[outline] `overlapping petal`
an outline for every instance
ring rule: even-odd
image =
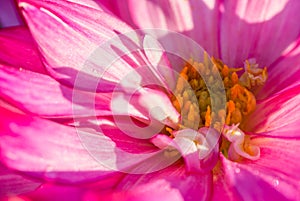
[[[137,2],[133,0],[126,1],[126,3],[117,1],[112,2],[105,0],[98,0],[105,5],[126,22],[136,28],[160,28],[174,31],[182,33],[192,38],[202,46],[210,55],[219,56],[218,36],[219,28],[219,13],[218,9],[220,2],[215,0],[211,1],[206,0],[204,1],[170,1],[168,0],[163,2],[159,1],[150,1],[142,0]]]
[[[44,180],[71,182],[87,181],[95,179],[101,179],[104,181],[110,177],[114,178],[112,184],[117,181],[121,175],[98,162],[92,157],[83,145],[81,140],[77,133],[75,128],[65,126],[49,121],[14,113],[1,107],[1,123],[0,127],[2,132],[0,137],[1,159],[4,164],[13,169],[19,170],[27,174],[38,178]],[[95,140],[96,136],[86,134],[90,140]],[[98,154],[106,154],[101,151],[98,147]],[[97,150],[97,147],[92,148]]]
[[[31,117],[11,111],[10,107],[0,107],[1,117],[0,153],[1,159],[6,166],[23,172],[38,179],[70,183],[100,180],[101,186],[110,187],[119,182],[115,192],[100,193],[105,199],[116,200],[157,200],[167,195],[169,200],[206,200],[211,198],[213,181],[214,181],[214,200],[225,199],[225,200],[262,199],[287,200],[300,199],[299,191],[299,176],[293,173],[299,172],[298,163],[299,159],[299,128],[299,83],[298,60],[299,48],[293,46],[299,37],[300,27],[298,23],[300,3],[296,0],[284,1],[274,4],[267,0],[256,2],[199,1],[165,2],[128,0],[126,5],[117,1],[110,5],[108,1],[88,2],[44,0],[44,1],[21,0],[19,4],[43,58],[43,65],[40,64],[34,45],[26,29],[15,30],[7,34],[12,36],[11,40],[3,39],[6,52],[0,55],[0,60],[12,66],[24,65],[23,70],[0,65],[0,92],[3,99],[26,112],[44,117],[62,117],[75,115],[74,125],[77,129],[35,117]],[[118,82],[117,94],[123,98],[147,81],[158,81],[167,89],[172,88],[174,80],[173,74],[157,68],[162,59],[169,66],[163,49],[155,39],[134,34],[129,37],[116,38],[116,44],[108,45],[108,52],[104,48],[95,54],[98,46],[120,33],[131,31],[130,27],[112,15],[110,11],[122,18],[135,27],[144,28],[164,28],[181,32],[193,38],[215,57],[220,57],[231,66],[240,66],[245,59],[253,57],[262,65],[270,65],[270,80],[260,93],[256,112],[251,115],[252,122],[246,126],[263,137],[253,138],[251,142],[260,147],[261,156],[257,161],[251,162],[246,160],[239,164],[228,160],[221,155],[221,161],[214,170],[214,179],[210,173],[206,174],[188,173],[182,162],[160,170],[164,166],[174,161],[152,145],[145,134],[134,128],[146,126],[149,122],[148,115],[152,116],[157,123],[156,128],[165,124],[172,127],[172,123],[177,123],[178,116],[164,92],[152,88],[142,89],[127,108],[111,111],[111,106],[119,109],[120,105],[111,105],[112,93],[94,94],[80,91],[78,88],[93,91],[112,91]],[[32,57],[25,57],[20,63],[7,59],[16,54],[10,45],[17,41],[17,47],[27,47]],[[124,82],[123,75],[138,67],[148,65],[149,74],[144,71]],[[63,189],[82,197],[84,193],[77,187],[59,188],[59,196]],[[49,73],[60,82],[76,88],[73,90],[40,73],[46,73],[41,69],[44,64]],[[129,174],[120,182],[122,175],[119,171],[138,174]],[[99,119],[88,119],[80,117],[102,115]],[[159,106],[162,110],[151,113],[151,109]],[[25,32],[25,36],[17,37],[16,33]],[[285,72],[287,66],[293,66],[289,72]],[[27,51],[20,51],[20,55],[24,55]],[[110,116],[112,112],[117,112],[114,117]],[[153,44],[157,52],[151,50]],[[195,146],[193,140],[187,142]],[[195,154],[191,159],[198,160]],[[139,48],[150,48],[144,51]],[[133,54],[125,55],[134,50]],[[150,94],[153,99],[146,97]],[[110,63],[116,62],[107,68]]]
[[[130,27],[105,11],[80,4],[62,1],[63,2],[49,1],[37,2],[24,0],[19,3],[22,9],[31,31],[40,48],[41,52],[45,59],[45,64],[52,76],[66,84],[72,85],[76,82],[76,87],[92,90],[108,90],[114,87],[113,83],[121,79],[124,74],[132,69],[132,67],[146,64],[142,57],[137,58],[138,52],[132,55],[130,61],[122,59],[123,63],[118,63],[110,67],[111,63],[123,56],[126,53],[133,51],[131,48],[142,47],[138,38],[131,39],[121,38],[115,38],[119,42],[121,39],[121,46],[107,45],[105,52],[98,48],[110,39],[117,36],[117,33],[122,33],[132,31]],[[96,85],[100,80],[105,80],[105,87]],[[46,23],[41,25],[39,22],[42,18]]]
[[[299,10],[300,6],[299,1],[295,0],[288,1],[286,0],[275,4],[270,0],[266,0],[262,1],[238,1],[232,2],[226,0],[220,8],[221,12],[220,31],[221,59],[229,66],[242,66],[243,60],[251,58],[256,58],[258,63],[262,66],[268,66],[281,56],[282,52],[288,48],[292,43],[298,39],[300,30],[300,26],[297,20],[300,16]]]
[[[69,88],[60,84],[55,80],[49,76],[33,72],[26,70],[22,70],[6,66],[0,65],[0,93],[2,98],[24,111],[37,115],[47,117],[65,117],[103,115],[111,114],[110,107],[111,94],[101,94],[101,96]]]
[[[117,35],[116,33],[127,32],[131,30],[129,26],[101,10],[80,4],[66,1],[31,1],[24,0],[19,3],[31,31],[45,59],[45,64],[49,72],[57,79],[62,80],[66,83],[71,84],[75,82],[76,76],[79,71],[84,71],[83,67],[88,58],[97,47],[99,45]],[[128,70],[129,66],[120,67],[112,69],[116,72]],[[88,77],[93,78],[93,82],[98,81],[93,74],[97,68],[93,71],[88,71]],[[100,70],[104,70],[104,66],[99,66]],[[40,22],[41,20],[45,22],[42,25]],[[85,85],[89,86],[86,82]]]

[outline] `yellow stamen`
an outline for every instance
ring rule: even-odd
[[[212,118],[211,120],[211,110],[209,105],[208,104],[206,113],[205,118],[205,126],[208,127],[210,126]]]
[[[208,56],[205,52],[203,63],[197,62],[191,59],[185,65],[179,75],[174,93],[170,98],[175,108],[181,115],[181,121],[176,128],[171,128],[166,126],[163,132],[173,139],[173,130],[177,130],[190,128],[196,130],[204,126],[207,127],[212,126],[223,134],[222,143],[220,149],[227,158],[231,153],[229,147],[233,147],[238,154],[244,158],[255,159],[259,156],[259,148],[251,145],[250,140],[240,129],[241,125],[245,125],[243,121],[245,121],[246,117],[254,111],[256,107],[256,100],[254,95],[251,91],[257,86],[264,84],[267,78],[267,68],[261,69],[253,62],[245,61],[245,72],[240,78],[237,72],[243,70],[243,68],[230,68],[220,60],[212,58],[210,62]],[[221,88],[215,84],[215,80],[220,74],[223,81],[227,100],[226,109],[217,109],[221,102],[219,93],[223,93],[219,91],[211,98],[207,85],[213,86],[217,90]],[[212,103],[217,107],[212,109]],[[201,75],[206,77],[205,82]]]
[[[251,113],[255,110],[256,106],[256,100],[253,94],[249,91],[245,89],[245,93],[247,97],[247,101],[246,103],[247,105],[243,112],[244,115],[247,115]]]
[[[222,70],[222,75],[223,77],[227,77],[229,73],[229,69],[227,65],[224,65],[224,66]]]
[[[239,80],[238,76],[236,72],[233,72],[231,76],[231,78],[233,85],[237,84]]]
[[[235,109],[235,105],[233,101],[231,99],[228,103],[227,101],[227,110],[228,110],[225,123],[228,125],[230,124],[232,114]]]
[[[173,104],[177,111],[182,114],[182,126],[198,129],[202,126],[210,126],[212,123],[215,128],[221,128],[224,123],[228,125],[237,124],[242,124],[245,117],[255,110],[256,105],[256,101],[253,94],[245,83],[243,79],[239,78],[237,71],[240,71],[244,68],[230,68],[220,60],[212,58],[212,64],[208,59],[208,55],[204,54],[204,63],[197,62],[192,59],[186,63],[179,76],[176,86],[174,97],[171,98]],[[221,74],[225,88],[227,99],[227,110],[214,111],[217,113],[212,112],[211,105],[212,101],[216,106],[220,101],[217,96],[212,99],[211,98],[206,84],[213,85],[215,82],[215,78],[219,73]],[[267,72],[266,68],[258,70],[257,65],[252,64],[248,61],[245,61],[247,77],[249,84],[258,84],[267,78]],[[207,79],[207,83],[205,83],[200,74],[205,75]]]

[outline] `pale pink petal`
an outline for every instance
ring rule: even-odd
[[[21,110],[45,117],[72,117],[77,116],[100,115],[98,114],[104,115],[111,114],[109,105],[111,98],[111,94],[106,94],[96,95],[69,88],[61,85],[55,80],[49,76],[29,71],[0,65],[0,94],[3,99],[21,109]]]
[[[137,175],[129,175],[124,178],[117,188],[117,190],[121,190],[121,193],[117,196],[121,199],[123,193],[125,200],[129,200],[131,197],[135,200],[143,200],[143,198],[146,200],[157,200],[161,196],[167,200],[172,200],[172,198],[176,200],[207,200],[211,196],[212,190],[212,179],[211,174],[197,174],[189,173],[191,174],[185,172],[185,167],[179,164],[174,164],[174,165],[160,171],[153,173],[149,174]],[[163,195],[169,195],[171,199],[169,199]],[[137,192],[136,195],[132,193]],[[150,195],[154,195],[153,197]]]
[[[0,56],[0,62],[6,64],[22,69],[26,69],[37,72],[42,73],[46,73],[45,69],[42,63],[37,49],[34,43],[34,41],[27,27],[20,26],[16,27],[4,29],[0,30],[0,44],[1,49]]]
[[[299,129],[300,117],[300,109],[299,105],[300,99],[300,89],[299,85],[295,85],[272,96],[268,98],[257,102],[256,110],[248,119],[247,128],[250,131],[257,133],[261,133],[265,135],[280,137],[299,137],[300,135]]]
[[[131,28],[124,23],[104,11],[80,4],[64,1],[40,1],[22,0],[19,4],[34,38],[39,46],[41,52],[45,59],[44,63],[51,75],[63,82],[69,84],[74,84],[78,72],[82,71],[81,73],[86,74],[85,79],[85,83],[80,83],[82,88],[87,88],[91,89],[91,85],[95,86],[107,66],[98,66],[98,69],[92,68],[85,69],[85,64],[99,45],[110,39],[120,33],[131,31]],[[115,68],[109,68],[116,73],[111,73],[116,79],[120,72],[125,72],[129,70],[130,66],[123,65]],[[44,23],[41,24],[41,19]],[[110,63],[106,63],[108,66]]]
[[[104,183],[108,178],[111,182],[107,185],[112,185],[116,182],[122,174],[116,172],[109,167],[104,166],[92,157],[82,143],[82,141],[75,128],[64,126],[50,121],[17,114],[1,108],[1,112],[6,118],[2,117],[0,125],[1,133],[0,139],[1,161],[10,168],[18,170],[30,175],[44,180],[65,182],[69,183],[99,179]],[[96,135],[86,133],[86,139],[97,141],[98,139]],[[102,150],[98,147],[92,147],[91,150],[98,150],[98,155],[105,154],[106,150]]]
[[[151,0],[153,1],[142,0],[138,1],[130,0],[120,2],[116,1],[113,2],[105,0],[100,0],[104,5],[126,22],[134,27],[142,29],[145,28],[162,28],[162,29],[174,31],[182,33],[190,37],[200,44],[209,54],[218,57],[219,55],[218,39],[219,23],[219,1],[211,0],[199,1],[195,0],[189,1],[170,1],[172,0],[163,1]]]
[[[169,166],[178,160],[181,156],[169,156],[165,154],[165,150],[161,150],[154,146],[149,140],[144,138],[144,133],[135,131],[131,128],[132,124],[125,119],[122,121],[121,117],[117,117],[119,121],[117,125],[114,121],[116,117],[111,118],[100,117],[97,124],[95,121],[93,126],[89,121],[85,122],[81,122],[81,126],[78,130],[78,132],[81,137],[82,141],[85,146],[93,156],[96,159],[106,166],[112,168],[112,169],[134,174],[142,174],[155,171],[160,170]],[[98,135],[98,140],[92,140],[84,133],[91,132]],[[90,148],[97,147],[107,154],[99,154],[99,149],[88,149]],[[157,134],[157,131],[154,131],[153,135]],[[146,128],[149,130],[152,128]]]
[[[174,72],[169,68],[170,64],[167,58],[166,53],[161,44],[154,37],[147,35],[144,37],[143,46],[144,50],[147,57],[150,63],[147,65],[155,78],[156,77],[158,78],[156,79],[162,83],[156,83],[160,86],[163,87],[167,90],[170,89],[174,89],[176,82]]]
[[[295,48],[289,52],[283,55],[274,63],[268,68],[268,78],[266,83],[257,94],[258,99],[262,99],[262,98],[270,96],[283,90],[286,88],[290,88],[291,86],[296,84],[300,85],[300,78],[299,80],[300,74],[300,41]]]
[[[268,66],[274,62],[290,44],[297,40],[299,36],[300,26],[298,22],[300,15],[299,10],[300,6],[300,2],[296,0],[289,1],[287,0],[281,1],[275,4],[272,0],[252,1],[224,1],[224,4],[220,6],[221,14],[220,30],[221,57],[225,63],[231,66],[242,66],[243,60],[251,58],[256,58],[258,63],[262,66]]]
[[[4,197],[5,196],[12,196],[21,194],[33,191],[38,188],[41,184],[41,183],[33,178],[30,178],[20,174],[20,173],[11,170],[4,166],[0,165],[0,181],[1,185],[0,192],[0,199]]]
[[[147,128],[143,128],[141,129],[132,124],[133,134],[137,132],[138,133],[143,134],[144,138],[151,138],[156,131],[158,132],[163,129],[163,125],[168,125],[171,127],[176,127],[179,120],[179,114],[174,107],[171,102],[168,96],[164,93],[159,90],[152,89],[148,88],[140,88],[130,94],[118,93],[114,93],[112,99],[111,108],[114,115],[125,114],[124,118],[127,118],[129,124],[131,121],[130,116],[134,116],[132,114],[133,111],[139,111],[142,115],[148,119],[149,125]],[[127,86],[124,90],[131,90]],[[155,131],[149,130],[151,126]],[[136,132],[133,130],[136,129]]]

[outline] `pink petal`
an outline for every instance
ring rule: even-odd
[[[258,197],[264,200],[296,200],[300,198],[299,189],[300,186],[299,181],[299,175],[294,173],[299,171],[299,163],[298,165],[299,157],[299,140],[291,140],[271,138],[257,138],[252,141],[261,148],[261,157],[257,161],[251,162],[245,162],[245,164],[240,164],[226,160],[225,158],[222,158],[223,166],[228,179],[227,180],[228,185],[233,187],[236,190],[234,192],[242,198],[256,199]]]
[[[256,58],[258,63],[262,66],[268,66],[276,60],[288,46],[296,40],[299,36],[300,26],[298,22],[300,15],[299,11],[300,5],[300,1],[289,1],[285,0],[275,4],[272,0],[254,1],[241,1],[243,0],[235,2],[225,1],[221,8],[221,29],[220,33],[221,51],[221,57],[225,63],[231,66],[242,66],[243,60],[251,58]]]
[[[74,84],[78,72],[87,73],[81,87],[91,89],[91,85],[95,86],[102,74],[107,66],[98,66],[98,69],[92,68],[84,69],[85,62],[89,59],[97,47],[113,37],[117,36],[116,31],[121,33],[131,31],[131,28],[114,17],[101,10],[79,4],[66,1],[39,1],[23,0],[19,3],[29,27],[45,59],[45,64],[51,75],[67,84]],[[116,73],[111,73],[116,79],[120,72],[125,72],[129,70],[130,66],[123,65],[116,68],[109,69]],[[44,23],[40,23],[41,19]],[[106,65],[111,64],[106,62]],[[99,88],[104,90],[103,87]]]
[[[261,152],[261,156],[259,160],[258,160],[253,163],[247,164],[251,167],[255,165],[266,168],[273,171],[286,175],[291,178],[298,180],[300,179],[300,175],[294,173],[300,171],[299,160],[300,156],[299,155],[300,148],[299,143],[300,145],[300,140],[298,139],[279,138],[265,137],[260,137],[252,139],[251,143],[260,147]]]
[[[18,70],[18,69],[0,65],[0,93],[3,99],[21,109],[28,112],[42,116],[49,117],[65,117],[84,116],[100,114],[103,115],[111,114],[109,105],[111,94],[106,94],[98,95],[87,93],[77,90],[72,90],[72,89],[61,85],[55,80],[46,75],[40,74],[25,70]]]
[[[0,165],[0,181],[1,185],[0,192],[0,199],[4,197],[5,196],[12,196],[21,194],[33,191],[38,188],[41,184],[41,183],[32,178],[28,178],[18,173],[8,169],[7,167]]]
[[[300,89],[299,85],[291,86],[291,87],[257,103],[257,107],[255,112],[248,118],[248,122],[247,129],[254,132],[259,133],[270,136],[283,137],[299,137],[300,109],[299,105],[300,99]]]
[[[117,197],[121,199],[122,195],[124,196],[124,200],[128,200],[131,198],[134,200],[157,200],[163,197],[167,200],[207,200],[210,196],[212,192],[211,185],[212,179],[210,174],[203,175],[201,174],[189,174],[185,172],[184,166],[177,164],[174,165],[155,173],[139,175],[129,175],[125,177],[119,185],[117,189],[122,190]]]
[[[117,173],[110,168],[104,166],[93,158],[88,151],[83,145],[81,140],[75,128],[60,125],[51,121],[35,118],[14,113],[5,109],[1,108],[1,113],[6,117],[1,119],[0,129],[1,133],[0,139],[1,161],[9,167],[41,179],[53,181],[57,181],[70,183],[82,181],[88,181],[101,178],[103,183],[110,178],[115,178],[105,186],[112,185],[117,181],[122,174]],[[86,139],[97,141],[97,136],[86,133]],[[98,150],[98,154],[105,154],[105,150],[99,150],[99,147],[93,147],[89,150]]]
[[[298,84],[299,86],[300,81],[299,76],[300,78],[300,43],[299,41],[297,45],[294,49],[287,53],[283,55],[274,63],[268,68],[268,79],[265,85],[259,92],[257,95],[258,98],[261,99],[272,95],[292,86],[293,85]]]
[[[5,29],[1,29],[0,34],[1,51],[0,54],[0,62],[6,64],[13,66],[17,68],[27,69],[33,71],[41,73],[46,73],[45,69],[39,57],[39,54],[31,35],[29,31],[26,27],[21,26],[19,27],[9,28]]]
[[[104,5],[126,22],[135,27],[140,29],[147,28],[161,28],[167,30],[171,30],[185,34],[193,39],[197,42],[210,54],[218,57],[218,24],[219,10],[218,12],[219,2],[217,1],[210,1],[208,0],[202,1],[150,1],[142,0],[137,2],[133,0],[126,1],[126,3],[117,1],[113,2],[105,0],[100,0]]]

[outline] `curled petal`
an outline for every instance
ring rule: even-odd
[[[245,136],[244,132],[240,129],[237,127],[240,125],[233,125],[231,126],[225,126],[223,133],[224,137],[226,137],[231,143],[229,150],[228,155],[230,159],[235,161],[239,159],[239,156],[252,160],[256,160],[259,159],[260,155],[260,151],[259,147],[254,145],[250,144],[250,140],[249,136]]]

